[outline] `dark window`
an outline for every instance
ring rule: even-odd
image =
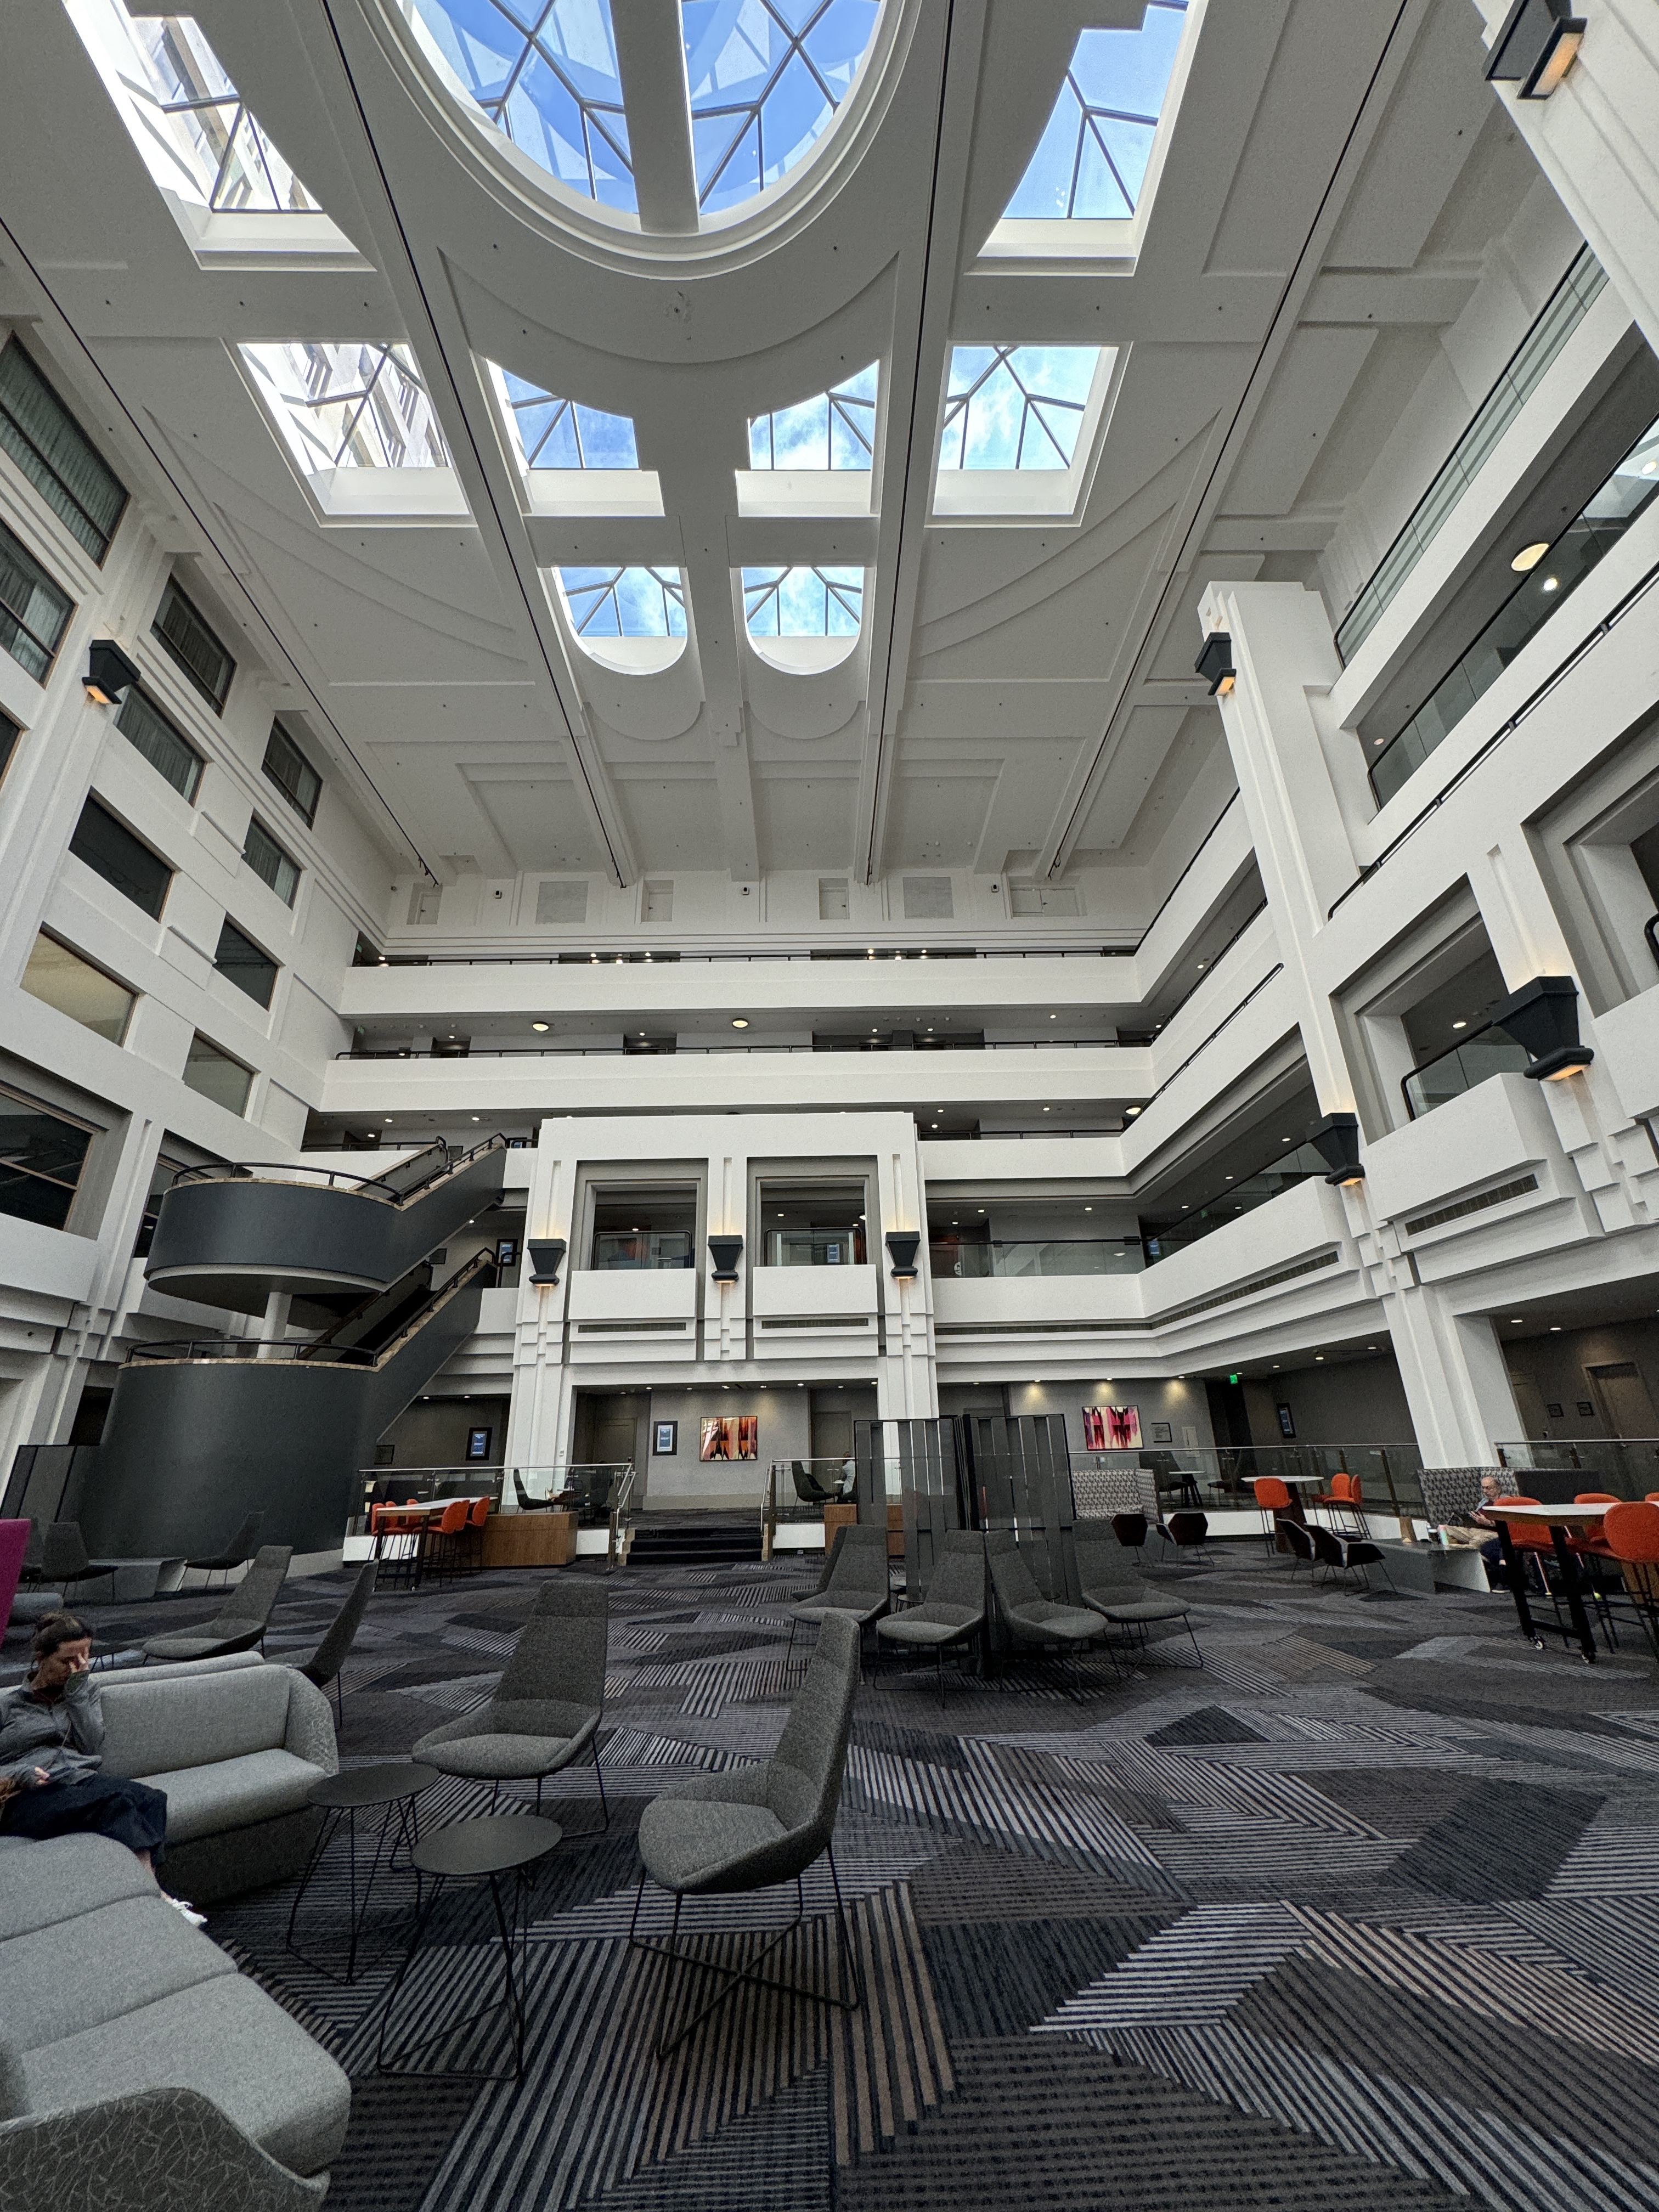
[[[278,964],[226,919],[223,922],[215,958],[215,968],[263,1007],[269,1007],[278,969]]]
[[[153,918],[160,918],[173,871],[93,797],[88,797],[68,848],[109,884]]]
[[[21,732],[17,726],[3,714],[0,714],[0,778],[3,777]]]
[[[127,494],[15,336],[0,353],[0,444],[76,538],[101,565],[125,505]]]
[[[282,792],[287,800],[309,827],[313,823],[321,787],[321,778],[306,759],[300,748],[280,721],[273,722],[263,763],[264,774]]]
[[[134,686],[127,689],[116,717],[116,727],[137,750],[187,801],[193,800],[202,772],[203,760],[168,718]]]
[[[290,908],[293,904],[300,877],[299,867],[257,820],[251,820],[243,853],[244,860]]]
[[[187,1086],[234,1114],[240,1115],[246,1103],[252,1080],[252,1072],[222,1051],[198,1032],[192,1039],[182,1079]]]
[[[0,524],[0,643],[37,682],[45,683],[72,611],[72,604],[13,532]]]
[[[132,1256],[141,1258],[148,1255],[151,1249],[162,1200],[185,1164],[159,1154],[149,1183]]]
[[[237,664],[175,579],[170,579],[163,593],[151,629],[174,661],[216,713],[222,712]]]
[[[0,1088],[0,1212],[58,1230],[66,1224],[94,1133],[91,1129],[51,1111],[21,1094]]]

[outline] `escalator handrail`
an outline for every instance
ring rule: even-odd
[[[400,1207],[430,1192],[441,1182],[455,1174],[484,1154],[507,1148],[508,1139],[499,1130],[465,1152],[452,1157],[441,1139],[409,1156],[398,1167],[404,1167],[428,1152],[443,1155],[429,1174],[404,1188],[395,1188],[383,1177],[368,1177],[295,1163],[214,1163],[184,1170],[175,1176],[168,1194],[187,1184],[222,1181],[264,1181],[302,1188],[343,1189]]]

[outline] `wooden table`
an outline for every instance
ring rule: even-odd
[[[576,1551],[577,1516],[574,1511],[541,1510],[491,1514],[485,1524],[482,1563],[486,1566],[562,1566],[570,1563]]]
[[[1569,1532],[1602,1521],[1609,1509],[1606,1502],[1594,1504],[1541,1504],[1534,1505],[1508,1505],[1494,1503],[1479,1509],[1496,1527],[1522,1633],[1540,1650],[1544,1642],[1528,1604],[1524,1569],[1510,1540],[1511,1523],[1547,1527],[1559,1568],[1571,1623],[1571,1633],[1577,1637],[1585,1662],[1594,1664],[1596,1656],[1595,1637],[1584,1604],[1581,1564],[1568,1545]],[[1544,1623],[1545,1627],[1554,1627],[1566,1638],[1568,1632],[1558,1623]]]

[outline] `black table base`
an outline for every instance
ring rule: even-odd
[[[1536,1648],[1544,1649],[1541,1629],[1562,1634],[1565,1644],[1576,1638],[1584,1662],[1594,1664],[1597,1656],[1595,1636],[1583,1601],[1583,1587],[1577,1559],[1570,1548],[1565,1526],[1551,1526],[1550,1533],[1569,1613],[1569,1624],[1556,1620],[1540,1622],[1534,1620],[1528,1601],[1526,1561],[1537,1553],[1518,1551],[1512,1542],[1508,1522],[1499,1520],[1497,1525],[1506,1574],[1516,1606],[1521,1632]]]

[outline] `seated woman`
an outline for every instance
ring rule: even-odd
[[[90,1674],[90,1632],[67,1612],[45,1616],[33,1635],[33,1664],[23,1683],[0,1693],[0,1833],[38,1840],[76,1832],[100,1833],[125,1844],[152,1871],[163,1857],[167,1802],[165,1794],[137,1782],[109,1777],[100,1771],[105,1728],[99,1693]],[[199,1926],[204,1919],[184,1902],[169,1896],[167,1900]]]

